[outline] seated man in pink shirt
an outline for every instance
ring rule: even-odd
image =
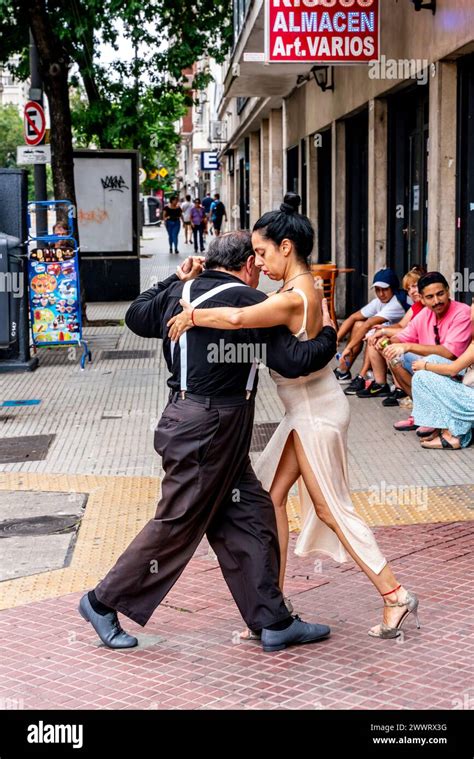
[[[425,307],[417,316],[413,318],[405,329],[390,338],[390,345],[384,349],[383,354],[390,364],[393,376],[397,383],[410,397],[413,371],[412,366],[413,362],[424,356],[438,355],[453,361],[462,354],[470,344],[472,339],[471,309],[465,304],[450,299],[449,286],[444,276],[438,272],[430,272],[419,279],[418,289]],[[405,431],[417,429],[412,417],[394,425],[396,430]]]

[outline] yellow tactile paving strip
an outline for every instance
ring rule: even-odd
[[[44,600],[93,587],[142,527],[154,514],[160,491],[160,478],[20,473],[5,473],[0,475],[0,490],[47,491],[88,494],[87,504],[70,565],[64,568],[7,581],[0,583],[0,609],[12,608],[30,602]],[[424,523],[464,521],[474,519],[474,486],[423,488],[393,492],[389,489],[380,493],[355,491],[353,497],[357,511],[371,526],[387,526]],[[297,497],[290,497],[288,504],[290,531],[299,530],[299,502]]]
[[[69,493],[74,492],[89,494],[70,565],[64,568],[25,577],[17,578],[0,583],[0,609],[10,608],[26,603],[59,596],[94,586],[107,571],[126,546],[154,514],[160,490],[160,478],[80,475],[53,475],[26,473],[5,473],[0,476],[0,489],[5,490],[49,491]]]
[[[469,521],[474,519],[474,484],[472,485],[433,487],[401,487],[396,489],[389,486],[370,491],[353,491],[351,495],[358,514],[371,526],[393,526],[445,522]],[[290,497],[287,508],[291,530],[299,530],[300,522],[299,501],[297,497]]]

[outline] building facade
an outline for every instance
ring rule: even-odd
[[[20,115],[23,116],[23,110],[28,100],[29,83],[16,80],[8,67],[0,68],[0,106],[12,105],[16,106]],[[19,63],[17,59],[13,58],[11,62],[13,66]]]
[[[194,102],[178,125],[181,139],[176,189],[180,196],[190,195],[202,199],[206,193],[213,193],[219,191],[221,183],[221,174],[219,168],[208,168],[213,162],[204,160],[207,155],[215,155],[217,164],[217,155],[225,141],[222,130],[226,127],[223,122],[218,121],[217,110],[222,98],[222,87],[221,80],[223,69],[211,60],[205,59],[196,63],[193,68],[185,71],[191,85],[194,74],[198,71],[209,70],[212,75],[212,81],[205,90],[192,93]]]
[[[414,0],[381,0],[381,57],[379,63],[315,67],[311,63],[269,64],[256,60],[264,49],[264,0],[234,0],[234,44],[223,72],[222,94],[216,115],[225,125],[227,141],[221,148],[221,191],[225,203],[233,210],[233,227],[249,228],[264,211],[278,207],[286,190],[298,191],[302,198],[302,210],[309,215],[317,231],[313,259],[355,269],[354,273],[338,279],[338,305],[340,313],[352,311],[367,302],[371,279],[378,268],[391,265],[400,276],[417,263],[443,272],[449,281],[457,271],[457,297],[470,303],[474,293],[474,281],[469,285],[470,272],[474,272],[474,2],[470,0],[437,0],[435,15],[428,9],[417,10]]]

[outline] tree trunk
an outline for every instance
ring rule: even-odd
[[[69,99],[68,74],[70,59],[57,36],[53,32],[48,16],[44,0],[29,0],[28,8],[32,33],[37,47],[40,61],[40,68],[48,101],[51,124],[51,156],[54,194],[56,200],[69,200],[77,208],[74,179],[72,132],[72,125]],[[86,309],[83,283],[81,281],[81,295],[83,318],[86,321]],[[73,222],[74,237],[79,242],[77,218],[75,214]]]
[[[56,199],[64,199],[76,203],[73,170],[72,127],[69,101],[68,78],[69,59],[66,52],[52,30],[45,6],[44,0],[30,0],[29,7],[31,27],[39,55],[41,72],[48,100],[51,122],[51,142],[53,185]]]

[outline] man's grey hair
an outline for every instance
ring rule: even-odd
[[[214,239],[209,246],[205,259],[205,269],[212,269],[220,267],[230,271],[240,271],[250,256],[254,254],[251,242],[251,233],[248,231],[237,231],[227,233]]]

